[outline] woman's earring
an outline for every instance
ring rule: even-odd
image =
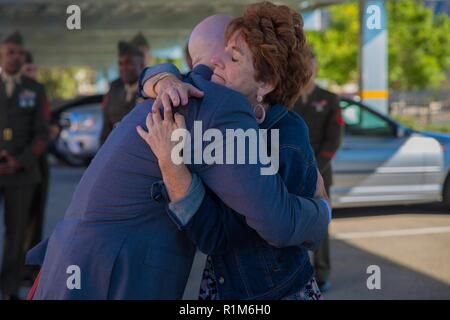
[[[266,114],[265,108],[264,107],[262,103],[263,99],[263,98],[260,94],[259,96],[258,94],[257,99],[258,104],[253,108],[254,110],[255,115],[257,123],[260,124],[264,121]]]

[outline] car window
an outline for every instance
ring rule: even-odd
[[[345,101],[341,101],[340,105],[342,109],[342,114],[345,124],[345,130],[346,134],[358,136],[391,136],[394,134],[394,130],[390,123],[375,113],[371,112],[357,104],[353,104]]]

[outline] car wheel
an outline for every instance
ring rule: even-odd
[[[443,201],[445,206],[450,210],[450,172],[446,179],[444,184],[443,193]]]

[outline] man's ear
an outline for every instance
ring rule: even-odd
[[[270,83],[260,83],[260,85],[257,91],[257,95],[259,96],[263,96],[263,97],[270,93],[274,90],[274,85]]]

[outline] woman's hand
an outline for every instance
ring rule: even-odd
[[[144,93],[150,97],[155,97],[156,93],[156,99],[152,107],[152,111],[157,110],[163,107],[165,111],[169,110],[172,106],[177,107],[181,105],[188,105],[188,97],[195,97],[202,98],[204,93],[192,85],[179,80],[175,75],[168,75],[156,83],[152,82],[152,77],[144,83]]]
[[[169,197],[171,201],[176,201],[184,197],[188,191],[192,181],[192,176],[185,164],[176,164],[172,159],[171,155],[173,148],[177,143],[177,141],[172,141],[171,137],[173,132],[178,129],[186,129],[185,121],[183,116],[177,113],[174,116],[170,108],[168,112],[164,112],[164,120],[162,118],[159,110],[149,113],[146,120],[147,132],[139,126],[136,128],[139,135],[150,147],[157,158],[158,162]]]
[[[159,110],[153,111],[148,114],[146,119],[147,133],[141,126],[137,126],[137,131],[140,136],[150,147],[161,165],[167,165],[169,162],[174,163],[171,158],[171,155],[173,147],[178,144],[178,141],[172,141],[172,133],[178,129],[186,129],[185,122],[183,115],[176,113],[174,116],[170,107],[169,110],[164,112],[164,116],[163,119]]]

